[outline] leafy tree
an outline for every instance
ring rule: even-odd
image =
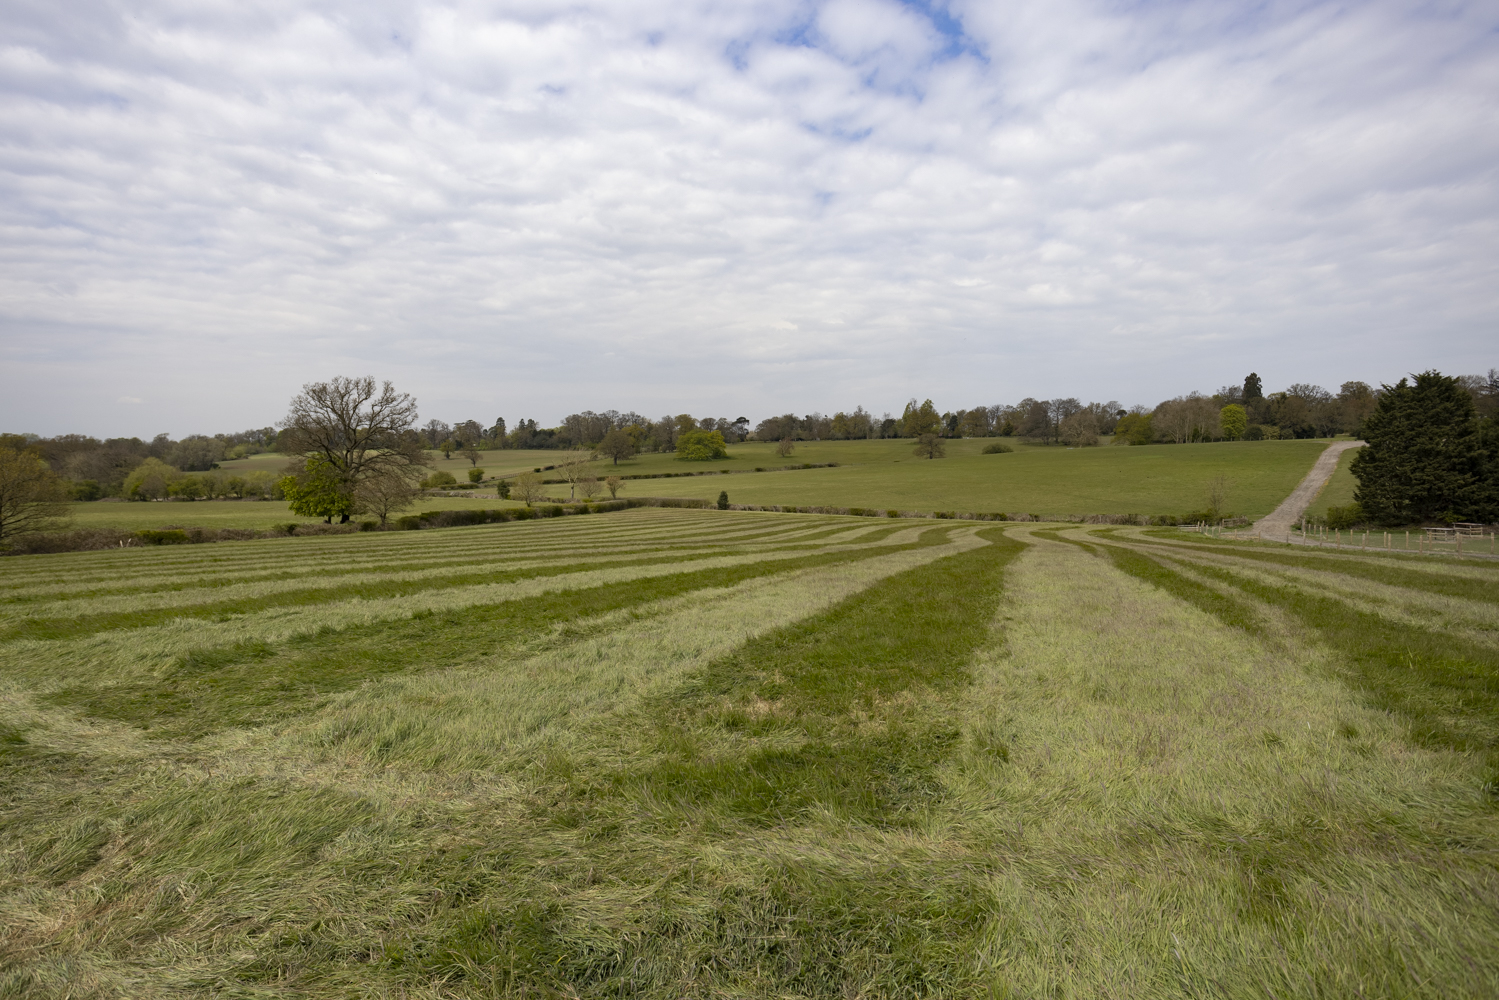
[[[1120,418],[1114,429],[1114,445],[1149,445],[1154,439],[1153,414],[1146,412],[1131,412]]]
[[[729,507],[729,501],[727,491],[721,491],[717,500],[717,508],[721,510],[727,510]]]
[[[500,480],[497,484],[496,489],[498,499],[510,499],[512,488],[509,480]]]
[[[480,483],[485,473],[484,469],[476,467],[470,469],[467,474],[469,482],[474,483]]]
[[[208,495],[208,489],[203,479],[193,475],[187,475],[168,486],[168,492],[169,496],[192,500],[201,499]]]
[[[456,449],[457,445],[455,441],[451,438],[446,438],[437,446],[442,453],[445,459],[450,459],[452,452]]]
[[[1248,425],[1247,414],[1243,407],[1235,403],[1231,403],[1220,410],[1220,423],[1225,437],[1229,440],[1238,440],[1244,436]]]
[[[68,511],[66,504],[69,492],[67,483],[55,474],[37,454],[11,447],[0,447],[0,540],[10,536],[58,527]]]
[[[612,499],[616,498],[618,493],[624,486],[624,481],[618,476],[609,476],[603,481],[605,486],[608,490]]]
[[[1361,435],[1364,422],[1373,412],[1377,404],[1377,396],[1370,386],[1360,380],[1342,383],[1337,399],[1341,412],[1342,429],[1356,435]]]
[[[913,454],[929,459],[940,457],[945,457],[945,446],[939,434],[931,432],[921,434]]]
[[[478,450],[470,445],[466,445],[461,452],[462,456],[470,461],[472,467],[477,467],[477,461],[481,454]]]
[[[621,459],[628,459],[636,453],[637,446],[631,435],[621,428],[616,427],[609,430],[600,441],[597,450],[603,456],[612,460],[616,466]]]
[[[74,483],[72,487],[72,498],[81,501],[94,501],[100,499],[103,495],[103,489],[96,480],[82,480]]]
[[[907,403],[902,419],[902,436],[917,438],[927,434],[940,434],[942,427],[942,419],[929,398],[918,406],[914,398]]]
[[[728,457],[726,445],[721,432],[715,430],[710,432],[699,429],[683,431],[677,439],[677,449],[679,460],[698,461],[709,461]]]
[[[355,508],[355,499],[345,480],[334,465],[316,455],[307,457],[298,472],[284,477],[280,480],[280,486],[292,512],[301,516],[322,518],[329,524],[336,515],[346,522]]]
[[[1499,518],[1499,471],[1493,454],[1481,445],[1473,397],[1453,378],[1429,371],[1384,387],[1375,410],[1365,422],[1364,435],[1368,445],[1355,456],[1351,469],[1359,483],[1354,499],[1369,518],[1380,523],[1395,524],[1444,518],[1487,521]]]
[[[183,477],[182,472],[154,457],[148,457],[127,475],[123,484],[123,490],[127,498],[140,499],[159,499],[168,495],[170,485]]]

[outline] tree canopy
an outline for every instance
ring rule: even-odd
[[[1499,517],[1499,484],[1494,456],[1481,443],[1473,396],[1454,378],[1430,370],[1383,389],[1377,405],[1364,423],[1364,436],[1369,445],[1355,457],[1351,469],[1359,484],[1354,497],[1367,516],[1379,522],[1393,524],[1439,519],[1488,521]]]

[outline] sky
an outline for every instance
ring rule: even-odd
[[[0,431],[118,436],[228,431],[278,422],[302,383],[369,373],[417,396],[423,418],[557,422],[582,408],[749,418],[854,408],[897,412],[911,396],[945,409],[1062,396],[1145,404],[1262,375],[1267,392],[1295,382],[1392,381],[1408,371],[1483,372],[1499,363],[1499,3],[1330,3],[828,0],[622,0],[616,3],[222,0],[6,0],[0,23]]]

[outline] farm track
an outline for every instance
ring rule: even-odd
[[[1499,580],[1489,564],[1229,544],[1140,529],[646,509],[602,517],[415,532],[10,558],[0,576],[0,996],[778,997],[793,996],[1486,997],[1499,994],[1499,832]]]

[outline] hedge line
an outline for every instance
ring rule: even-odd
[[[338,525],[292,522],[266,530],[222,528],[173,527],[132,531],[103,528],[33,534],[12,539],[0,549],[0,554],[20,555],[172,544],[191,544],[279,537],[328,535],[381,530],[375,521],[364,521]],[[528,507],[482,510],[437,510],[397,518],[386,530],[420,530],[606,513],[641,507],[712,509],[718,506],[712,501],[694,498],[638,497],[589,503],[551,503]],[[1195,523],[1199,516],[1093,515],[1040,515],[1036,513],[925,511],[854,507],[730,504],[729,510],[876,517],[1025,522],[1045,521],[1097,524],[1166,526]]]

